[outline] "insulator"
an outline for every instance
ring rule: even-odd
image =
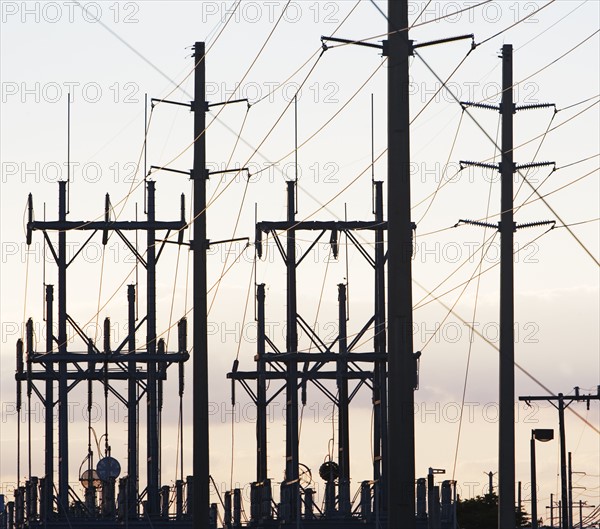
[[[181,215],[181,220],[182,222],[186,222],[185,201],[185,196],[182,192],[180,201]],[[185,228],[184,229],[180,229],[178,235],[178,243],[181,244],[183,243],[183,239]]]
[[[178,346],[179,352],[187,352],[187,320],[184,316],[178,323]]]
[[[331,234],[330,243],[334,259],[337,259],[338,257],[339,252],[338,233],[337,229],[333,229]]]
[[[163,387],[163,382],[162,377],[158,381],[158,409],[162,411],[163,405],[164,396]],[[164,339],[161,338],[158,342],[157,351],[158,355],[164,355],[166,352],[166,347]],[[159,373],[165,374],[167,367],[166,362],[158,362]]]
[[[524,105],[518,106],[517,105],[516,110],[528,110],[545,108],[554,107],[556,110],[556,104],[552,103],[536,103],[534,104]]]
[[[262,235],[262,230],[257,226],[255,230],[255,248],[258,258],[261,259],[263,254]]]
[[[110,220],[110,198],[108,192],[105,196],[105,212],[104,219],[107,224]],[[103,231],[102,238],[102,245],[106,245],[108,241],[108,229],[104,229]]]
[[[16,357],[16,370],[18,375],[23,375],[23,342],[20,338],[17,342]],[[22,400],[22,382],[19,376],[17,379],[16,398],[16,402],[17,410],[21,410]]]
[[[176,519],[181,519],[183,515],[183,480],[176,480],[175,484],[176,496]]]
[[[27,209],[28,207],[28,221],[26,235],[26,242],[28,246],[31,245],[32,239],[32,229],[31,224],[33,221],[33,202],[32,195],[31,192],[28,196]]]
[[[224,519],[223,519],[225,527],[229,527],[231,523],[232,517],[232,511],[231,492],[226,490],[224,497]]]
[[[193,491],[194,481],[193,476],[186,476],[186,510],[188,515],[192,516],[194,511],[193,504]]]
[[[529,228],[543,226],[547,225],[554,224],[557,222],[555,221],[551,221],[547,220],[545,221],[539,221],[528,223],[526,223],[520,224],[516,227],[520,229],[525,228]]]
[[[360,496],[361,514],[363,519],[368,520],[371,515],[371,489],[369,481],[362,481],[360,491]]]
[[[182,397],[184,393],[184,387],[185,383],[184,378],[184,367],[185,365],[183,361],[180,361],[179,364],[178,368],[179,374],[179,380],[178,393],[179,397]]]
[[[161,503],[161,515],[163,518],[167,518],[169,514],[169,499],[170,489],[168,485],[164,485],[166,486],[161,487],[160,491]]]
[[[27,354],[28,356],[33,353],[34,348],[33,341],[33,321],[30,317],[27,322],[26,327],[26,348]]]
[[[217,527],[218,515],[218,510],[217,505],[216,503],[212,503],[210,504],[209,515],[209,526],[210,528]]]
[[[232,399],[231,397],[232,406],[235,406],[236,404],[235,383],[235,379],[232,379],[231,384],[231,391]],[[232,371],[233,373],[237,372],[239,365],[239,360],[237,359],[233,361]]]
[[[110,342],[110,332],[111,334],[110,325],[110,318],[106,317],[104,321],[104,332],[103,336],[104,340],[104,353],[108,355],[111,351]]]
[[[260,486],[257,482],[252,482],[250,490],[250,517],[252,522],[258,522],[260,518]]]
[[[241,490],[237,487],[234,491],[233,500],[233,519],[234,527],[239,527],[241,523]]]

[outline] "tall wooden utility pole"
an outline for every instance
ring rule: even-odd
[[[570,528],[569,507],[569,495],[566,441],[564,414],[566,408],[573,402],[586,402],[588,409],[592,400],[600,400],[600,386],[598,386],[596,395],[588,394],[582,395],[579,391],[579,387],[575,387],[575,393],[572,395],[564,395],[561,393],[555,396],[523,396],[519,397],[519,401],[524,401],[529,404],[532,401],[547,401],[557,408],[559,417],[560,460],[561,476],[561,500],[559,510],[559,518],[562,528]]]
[[[194,105],[194,155],[192,175],[193,183],[193,239],[191,243],[193,254],[193,440],[193,520],[195,529],[205,529],[209,522],[209,439],[208,416],[208,354],[207,331],[207,276],[206,199],[206,139],[205,132],[206,122],[205,75],[205,44],[197,41],[194,46],[195,74]]]
[[[513,179],[515,171],[513,157],[513,118],[515,107],[513,100],[513,76],[512,45],[507,44],[502,47],[502,96],[500,110],[502,118],[502,151],[500,168],[501,176],[501,220],[500,224],[501,246],[500,281],[500,343],[499,408],[499,468],[498,472],[499,512],[498,529],[512,529],[516,526],[515,511],[515,458],[514,437],[515,433],[514,414],[515,387],[514,382],[514,268],[513,253],[515,225],[513,211]]]
[[[389,451],[387,464],[388,502],[388,529],[415,529],[415,454],[414,431],[414,392],[416,369],[413,351],[412,322],[412,240],[410,168],[409,101],[409,59],[412,49],[408,34],[408,0],[388,1],[388,226],[388,327],[389,331],[388,440]]]
[[[517,110],[555,106],[551,104],[540,104],[516,106],[513,99],[513,48],[510,43],[502,46],[502,94],[500,106],[479,103],[461,102],[463,107],[472,106],[495,110],[499,110],[502,120],[501,160],[499,165],[475,162],[461,161],[461,167],[470,165],[500,170],[501,176],[501,219],[498,225],[484,222],[463,220],[459,222],[498,229],[501,236],[500,291],[499,405],[499,449],[498,488],[499,506],[498,529],[512,529],[516,526],[515,503],[515,450],[514,446],[515,426],[514,400],[515,396],[514,368],[514,232],[519,228],[535,227],[555,223],[551,221],[542,221],[518,225],[514,222],[513,205],[513,178],[518,169],[554,165],[554,162],[537,162],[516,166],[513,157],[513,116]]]

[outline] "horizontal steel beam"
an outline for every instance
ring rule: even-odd
[[[306,362],[338,362],[342,356],[338,353],[329,352],[317,353],[301,353],[267,353],[262,355],[261,359],[267,362],[285,362],[289,361]],[[349,352],[343,356],[346,361],[353,362],[368,362],[383,361],[387,360],[387,354],[383,353],[363,352],[365,353]],[[254,356],[255,361],[259,360],[258,354]]]
[[[92,221],[88,222],[84,221],[34,221],[28,224],[28,229],[37,230],[53,230],[57,231],[66,230],[149,230],[177,230],[182,229],[187,225],[185,221],[179,220],[177,221],[157,221],[153,222],[141,221]]]
[[[61,362],[70,363],[108,363],[131,362],[143,363],[152,362],[176,362],[187,361],[190,356],[187,352],[181,353],[176,353],[155,354],[141,353],[122,353],[106,355],[105,354],[73,353],[36,353],[30,356],[31,363],[57,363]]]
[[[581,394],[579,395],[572,395],[554,396],[550,395],[546,396],[520,396],[519,399],[521,401],[549,401],[560,400],[561,398],[565,401],[581,401],[596,400],[600,400],[600,395],[592,395],[594,394],[586,395]]]
[[[293,229],[297,231],[305,230],[308,231],[331,230],[336,230],[340,231],[347,230],[378,230],[380,229],[387,230],[387,222],[367,221],[301,221],[297,222],[289,221],[262,221],[257,223],[257,229],[266,232],[274,230],[286,230]]]
[[[137,371],[132,375],[125,371],[116,371],[106,373],[102,370],[91,372],[85,371],[70,371],[66,373],[66,380],[73,380],[81,381],[90,380],[100,381],[109,380],[147,380],[147,373],[144,371]],[[26,372],[14,374],[17,381],[37,380],[58,380],[62,379],[61,375],[57,372],[35,371],[28,374]],[[159,380],[166,380],[167,376],[165,371],[159,371],[155,377]]]
[[[341,377],[359,380],[371,380],[373,377],[373,372],[369,371],[354,371],[342,374],[330,371],[326,372],[316,371],[314,372],[298,372],[297,379],[312,380],[322,379],[329,380],[335,380]],[[257,372],[250,371],[252,372],[231,372],[227,374],[227,379],[238,380],[256,380],[259,376]],[[288,376],[287,372],[276,372],[272,371],[259,375],[263,378],[270,379],[286,380]]]

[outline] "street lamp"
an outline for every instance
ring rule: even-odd
[[[553,429],[533,429],[530,442],[531,456],[531,519],[532,517],[531,525],[532,529],[538,529],[537,508],[537,494],[536,471],[535,446],[535,441],[547,442],[554,438],[554,433]]]

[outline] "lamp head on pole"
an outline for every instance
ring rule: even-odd
[[[554,429],[532,429],[532,438],[542,442],[547,442],[553,440],[554,436]]]

